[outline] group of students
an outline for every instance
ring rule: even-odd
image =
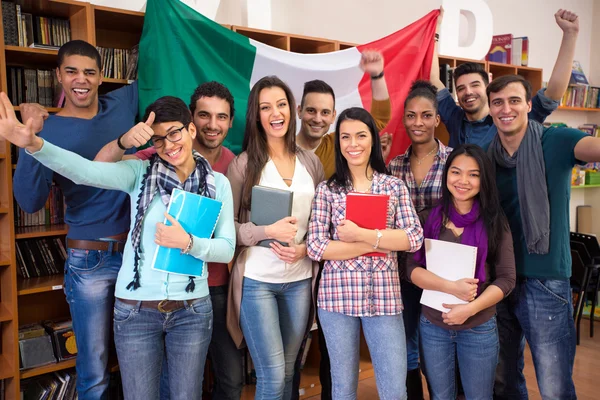
[[[240,348],[246,342],[257,373],[256,399],[290,399],[298,396],[300,350],[315,318],[319,326],[323,398],[356,399],[361,326],[373,361],[379,396],[384,399],[422,398],[421,366],[433,399],[455,399],[458,370],[466,399],[527,398],[523,369],[524,340],[529,341],[542,397],[550,399],[576,399],[572,376],[575,342],[569,281],[570,265],[568,227],[570,171],[575,163],[600,161],[600,140],[568,128],[544,128],[540,123],[555,109],[568,83],[578,29],[577,16],[561,9],[555,16],[564,37],[549,84],[532,98],[530,83],[518,76],[503,76],[488,84],[488,74],[478,64],[466,63],[455,69],[458,106],[439,80],[436,54],[433,58],[431,82],[415,81],[405,101],[403,121],[412,146],[386,166],[379,133],[392,116],[381,54],[365,50],[359,67],[370,76],[373,99],[371,113],[355,106],[336,115],[334,90],[322,80],[307,82],[298,108],[289,87],[274,75],[260,79],[250,91],[242,153],[236,157],[222,145],[233,120],[234,100],[226,87],[213,81],[198,86],[188,106],[178,98],[166,96],[149,105],[141,122],[134,126],[137,109],[137,84],[98,97],[100,59],[95,47],[81,41],[68,42],[59,51],[57,74],[66,94],[66,107],[51,117],[39,105],[21,105],[21,124],[4,92],[0,96],[0,136],[22,148],[14,178],[14,196],[26,212],[42,207],[53,179],[61,186],[67,200],[68,258],[65,268],[65,292],[70,306],[79,353],[77,358],[78,392],[81,399],[106,399],[110,315],[126,399],[200,399],[205,358],[210,354],[216,377],[215,398],[240,398],[243,378]],[[212,238],[203,240],[188,233],[165,212],[174,187],[216,199],[224,205]],[[427,238],[477,246],[475,277],[449,282],[428,271],[423,241]],[[250,223],[252,187],[258,185],[293,191],[292,215],[266,227]],[[351,192],[389,195],[386,230],[366,230],[345,218],[346,196]],[[168,274],[150,268],[156,245],[174,248],[208,263],[209,279]],[[447,304],[447,314],[419,304],[420,288],[451,293],[468,304]],[[451,149],[433,137],[440,118],[449,129]],[[136,153],[134,149],[151,141],[152,147]],[[269,248],[256,244],[274,238]],[[302,122],[297,131],[295,112]],[[374,250],[386,255],[369,257]],[[337,116],[334,133],[328,133]],[[230,274],[226,264],[234,259]]]

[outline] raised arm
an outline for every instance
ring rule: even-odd
[[[103,147],[94,159],[94,161],[113,162],[120,161],[128,156],[123,156],[128,149],[145,145],[152,137],[154,133],[151,127],[154,121],[155,116],[154,112],[151,112],[147,120],[147,121],[139,123],[117,139],[110,142]]]
[[[18,121],[11,103],[6,94],[3,91],[0,95],[0,136],[17,146],[25,149],[30,155],[50,169],[61,174],[75,183],[107,189],[120,190],[131,193],[137,179],[136,174],[131,164],[122,163],[116,164],[101,163],[90,161],[76,154],[58,147],[46,142],[35,134],[33,126],[33,119],[28,119],[25,125]]]
[[[437,20],[436,33],[434,47],[434,53],[432,59],[431,69],[430,74],[430,82],[440,90],[445,88],[445,86],[440,79],[439,70],[438,40],[440,28],[443,18],[444,11],[442,7],[440,9],[440,13]]]
[[[558,101],[561,99],[567,88],[570,80],[577,38],[579,30],[579,20],[576,14],[567,10],[560,9],[555,15],[556,22],[563,32],[563,36],[558,54],[547,88],[545,92],[545,96],[553,100]]]

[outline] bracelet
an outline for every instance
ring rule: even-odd
[[[193,246],[193,235],[190,233],[188,233],[189,237],[189,241],[188,244],[185,249],[181,251],[181,253],[182,255],[187,254],[190,252]]]
[[[371,80],[376,80],[381,79],[384,75],[384,71],[382,70],[380,74],[373,76],[371,76]]]
[[[129,149],[125,148],[121,142],[121,138],[125,135],[125,133],[121,135],[120,135],[117,140],[117,144],[119,148],[125,151]]]
[[[375,229],[376,233],[377,236],[375,245],[373,245],[373,249],[375,250],[378,249],[380,241],[380,240],[383,235],[379,229]]]

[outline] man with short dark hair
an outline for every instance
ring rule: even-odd
[[[192,146],[210,163],[213,170],[225,174],[230,163],[236,155],[222,145],[232,125],[234,114],[234,98],[228,89],[220,83],[213,81],[198,85],[191,97],[189,106],[197,134]],[[219,263],[208,263],[208,282],[213,308],[213,330],[209,353],[215,374],[215,387],[213,391],[213,399],[234,399],[239,400],[243,386],[242,356],[228,332],[226,326],[226,318],[229,271],[227,264]],[[157,152],[154,147],[139,151],[133,156],[124,156],[125,149],[146,144],[152,134],[146,131],[135,138],[124,137],[120,147],[117,140],[106,145],[96,156],[95,161],[115,162],[125,158],[133,158],[147,159]],[[164,386],[169,383],[162,377],[161,393],[165,393]]]
[[[45,167],[21,149],[13,182],[14,197],[25,212],[34,212],[44,207],[54,179],[65,196],[67,206],[65,221],[69,227],[67,238],[68,256],[65,267],[64,289],[70,309],[78,352],[76,365],[78,395],[80,399],[107,399],[109,377],[107,365],[116,278],[122,262],[122,253],[130,223],[130,207],[126,193],[78,185]],[[74,40],[63,45],[59,50],[56,74],[65,94],[65,108],[51,116],[38,104],[21,104],[22,122],[32,121],[35,132],[48,141],[88,159],[93,159],[102,146],[126,132],[134,125],[138,105],[137,83],[131,84],[102,96],[98,96],[98,88],[102,83],[100,56],[95,47],[81,40]]]
[[[495,79],[487,88],[491,117],[499,133],[489,145],[488,154],[496,167],[496,179],[502,207],[508,219],[513,236],[517,278],[516,286],[510,295],[497,305],[497,320],[500,343],[500,353],[495,386],[495,399],[527,399],[527,389],[523,371],[524,338],[528,343],[531,351],[540,393],[544,399],[577,399],[572,378],[576,341],[570,283],[571,263],[569,228],[569,200],[571,172],[575,164],[600,161],[600,139],[592,137],[581,131],[569,128],[546,128],[527,117],[532,105],[530,84],[522,76],[510,75]]]
[[[335,172],[335,159],[334,154],[336,133],[328,133],[336,117],[334,90],[328,84],[321,80],[314,80],[305,83],[303,94],[298,110],[298,116],[302,123],[296,140],[297,145],[303,149],[313,151],[323,164],[326,180]],[[391,119],[391,105],[386,82],[383,74],[384,66],[383,56],[377,51],[368,50],[361,54],[360,68],[371,77],[372,98],[371,113],[375,120],[377,128],[381,131]]]
[[[467,63],[457,66],[454,72],[454,78],[459,106],[439,78],[439,62],[436,45],[435,53],[432,60],[431,81],[439,89],[438,98],[440,116],[450,135],[449,146],[454,148],[463,143],[473,143],[483,147],[489,144],[496,134],[497,130],[489,114],[488,100],[485,89],[489,81],[488,74],[480,63]],[[540,89],[532,101],[532,108],[529,118],[542,123],[557,107],[569,83],[579,26],[577,14],[561,9],[555,15],[556,22],[563,32],[563,36],[560,48],[547,88]]]

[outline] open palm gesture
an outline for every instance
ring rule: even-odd
[[[25,125],[18,120],[15,114],[13,106],[5,92],[1,92],[0,95],[0,136],[19,147],[26,148],[31,151],[37,151],[43,144],[43,140],[35,135],[33,127],[33,119],[29,119]]]

